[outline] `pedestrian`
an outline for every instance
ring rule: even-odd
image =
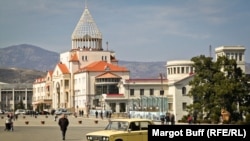
[[[171,124],[170,123],[170,113],[166,113],[165,120],[167,125]]]
[[[100,115],[101,119],[103,119],[103,112],[101,110]]]
[[[9,114],[8,114],[6,118],[5,125],[5,131],[11,131],[12,130],[13,132],[12,128],[13,130],[12,125],[13,123],[11,122],[13,122]]]
[[[15,118],[17,121],[18,117],[18,114],[15,114]]]
[[[109,112],[109,118],[113,117],[112,116],[112,112]]]
[[[95,112],[96,118],[98,118],[98,112],[97,111]]]
[[[171,114],[170,119],[171,125],[174,125],[175,123],[175,115],[173,114]]]
[[[193,119],[191,118],[193,117],[189,114],[187,118],[187,120],[188,124],[192,124]]]
[[[57,114],[56,116],[55,114],[54,121],[56,121],[58,117]]]
[[[60,129],[62,133],[62,139],[65,140],[65,137],[68,125],[69,125],[69,121],[65,115],[63,114],[62,113],[62,117],[59,119],[58,124],[60,127]]]
[[[10,115],[11,122],[10,126],[11,124],[11,131],[14,131],[14,123],[13,123],[15,119],[14,114],[12,112]]]

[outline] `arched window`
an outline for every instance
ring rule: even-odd
[[[186,87],[182,87],[182,95],[186,95]]]

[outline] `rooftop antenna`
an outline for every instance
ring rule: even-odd
[[[108,50],[108,40],[106,43],[107,47],[107,52]]]

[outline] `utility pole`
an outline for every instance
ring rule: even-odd
[[[130,119],[130,111],[129,102],[130,94],[130,90],[129,86],[130,84],[129,80],[127,80],[128,86],[128,95],[127,104],[128,116]]]
[[[160,95],[162,96],[161,101],[161,113],[163,113],[163,97],[164,93],[163,86],[163,78],[162,73],[160,73],[161,85]]]

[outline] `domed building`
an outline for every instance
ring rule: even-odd
[[[34,90],[33,105],[35,109],[42,107],[46,109],[51,109],[64,108],[73,112],[84,111],[84,113],[88,113],[92,109],[99,109],[97,110],[106,109],[116,109],[119,111],[125,111],[126,101],[122,99],[120,100],[115,99],[112,97],[125,97],[119,93],[117,86],[121,79],[129,79],[129,70],[126,68],[118,65],[118,60],[116,59],[115,52],[107,49],[105,51],[102,47],[102,34],[98,28],[86,5],[83,13],[73,32],[71,37],[72,45],[70,50],[60,54],[60,60],[52,72],[47,74],[45,81],[38,81],[41,79],[37,79],[33,86]],[[112,95],[109,100],[107,98],[104,104],[103,100],[103,94]]]
[[[32,102],[34,109],[46,109],[51,110],[53,109],[64,108],[77,113],[82,110],[87,114],[94,114],[95,111],[111,111],[116,116],[126,116],[152,119],[157,120],[163,115],[170,113],[176,117],[176,121],[180,120],[183,116],[188,114],[186,110],[187,106],[194,101],[187,95],[190,89],[189,83],[193,78],[195,74],[195,70],[192,66],[193,62],[189,60],[177,60],[167,61],[165,66],[166,68],[166,73],[161,73],[153,79],[144,78],[140,79],[136,79],[130,78],[130,71],[125,67],[118,65],[118,60],[116,59],[115,52],[107,49],[103,49],[102,44],[102,35],[89,11],[86,5],[83,12],[72,34],[71,39],[72,45],[69,51],[60,54],[59,62],[52,71],[48,71],[47,75],[43,78],[38,78],[33,85],[33,95]],[[244,55],[245,49],[243,46],[224,46],[216,48],[216,57],[223,55],[228,57],[235,58],[245,73],[245,64]]]

